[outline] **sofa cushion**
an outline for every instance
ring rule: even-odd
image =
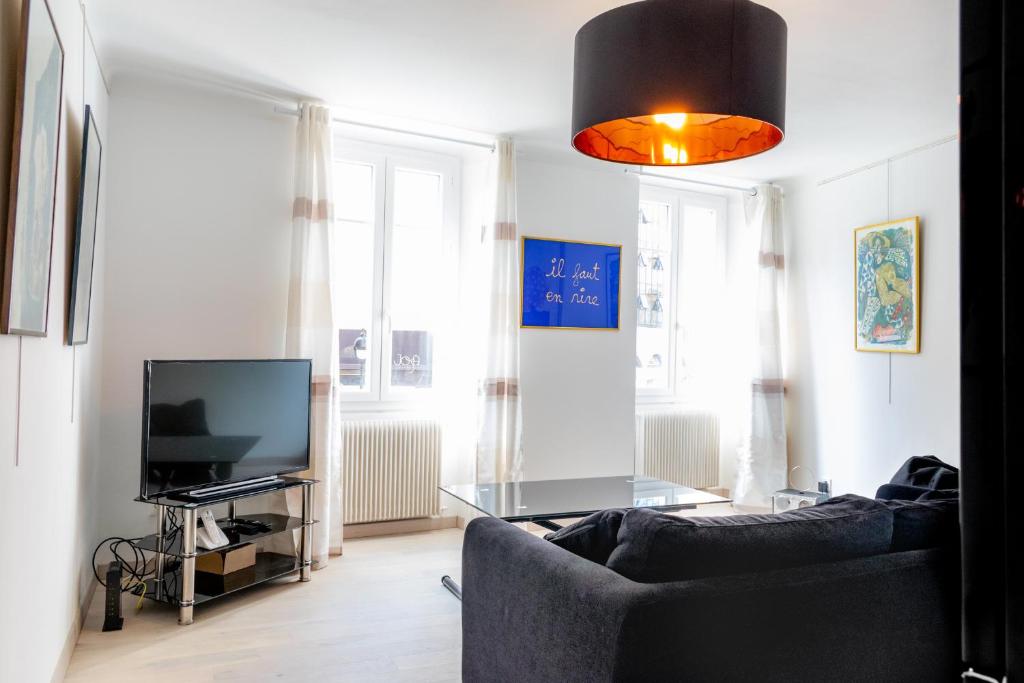
[[[876,499],[893,500],[946,500],[959,499],[959,470],[955,467],[947,464],[933,455],[911,457],[904,463],[888,483],[881,486],[875,494]]]
[[[888,552],[891,544],[894,514],[882,502],[847,494],[818,505],[777,514],[681,518],[644,509],[631,509],[623,516],[618,535],[618,544],[608,559],[607,567],[637,582],[653,583],[759,571],[849,559]]]
[[[893,512],[893,532],[891,552],[899,552],[931,548],[955,546],[959,541],[959,500],[922,500],[916,501],[888,500],[881,502]]]
[[[575,523],[557,531],[545,535],[545,539],[566,550],[597,563],[604,565],[617,544],[618,531],[625,511],[621,509],[608,509],[594,513]]]

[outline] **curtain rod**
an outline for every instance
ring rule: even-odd
[[[487,149],[493,152],[496,144],[431,134],[405,129],[384,126],[357,121],[332,117],[332,121],[336,123],[361,127],[382,131],[414,136]],[[298,110],[275,105],[274,109],[277,113],[296,117],[300,116]]]
[[[700,185],[722,189],[743,191],[753,196],[757,196],[757,188],[753,186],[745,186],[728,184],[711,182],[668,175],[634,171],[630,169],[625,169],[625,174],[634,175],[643,178],[655,178]]]

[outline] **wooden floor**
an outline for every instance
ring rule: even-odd
[[[176,624],[177,609],[146,600],[142,612],[136,612],[134,595],[123,598],[124,630],[102,633],[103,592],[97,591],[69,667],[66,682],[108,682],[129,681],[202,683],[206,681],[313,681],[320,683],[347,682],[460,681],[461,636],[460,603],[441,586],[440,577],[446,573],[460,579],[462,530],[444,529],[427,532],[346,540],[344,557],[333,559],[327,568],[314,572],[311,583],[268,584],[195,608],[195,624],[183,627]],[[676,513],[684,516],[736,514],[732,505],[716,504]],[[525,529],[541,535],[545,530],[529,523]]]
[[[121,632],[101,633],[103,593],[98,590],[68,669],[67,682],[164,681],[199,683],[205,681],[312,681],[330,683],[337,681],[460,681],[461,634],[460,603],[439,584],[443,573],[459,577],[462,537],[459,528],[435,531],[346,541],[344,557],[334,560],[307,584],[266,585],[195,608],[195,624],[183,627],[176,624],[176,610],[147,600],[141,613],[135,611],[136,597],[126,596],[124,602],[125,625]]]

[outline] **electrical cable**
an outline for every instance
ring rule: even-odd
[[[98,583],[106,589],[106,581],[100,574],[97,563],[97,557],[101,549],[106,548],[113,557],[112,561],[120,564],[125,575],[121,587],[121,592],[129,592],[140,597],[136,609],[141,609],[142,603],[150,588],[146,579],[156,574],[155,565],[151,568],[146,556],[147,552],[157,553],[150,550],[145,550],[138,545],[144,537],[130,538],[111,536],[100,541],[94,550],[92,557],[92,566],[94,575]],[[174,555],[176,543],[180,543],[184,526],[183,521],[173,508],[167,508],[165,519],[164,538],[165,560],[162,589],[165,595],[177,595],[179,561],[173,561],[167,554]],[[167,581],[169,577],[173,579],[172,588],[168,590]]]
[[[147,574],[146,568],[147,562],[143,550],[136,545],[141,538],[108,537],[100,542],[95,549],[92,558],[92,562],[94,575],[101,586],[106,587],[106,583],[99,573],[96,561],[99,551],[106,545],[116,562],[120,563],[122,567],[130,577],[142,582]],[[131,550],[131,556],[121,553],[122,544],[126,544]],[[123,586],[122,590],[129,590]]]

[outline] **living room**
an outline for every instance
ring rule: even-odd
[[[1021,524],[1010,503],[1019,287],[1010,256],[1024,205],[1016,88],[1021,60],[1010,37],[1024,20],[1012,0],[867,2],[773,0],[359,1],[0,0],[0,257],[0,498],[7,523],[0,527],[0,680],[588,680],[1017,680],[1024,637],[1012,545]]]

